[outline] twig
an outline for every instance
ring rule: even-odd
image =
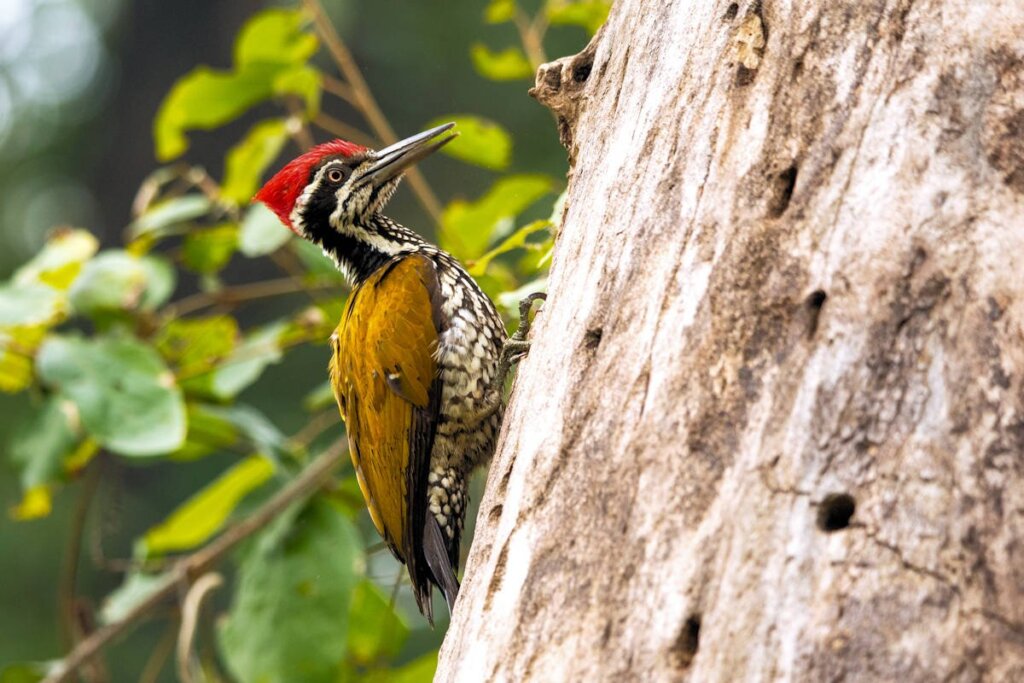
[[[58,603],[62,631],[68,647],[74,646],[78,630],[75,603],[75,590],[84,529],[90,506],[96,492],[99,480],[98,474],[102,464],[102,457],[87,466],[82,482],[82,488],[77,501],[61,569],[58,591]]]
[[[303,0],[303,4],[312,16],[316,30],[351,89],[352,103],[358,108],[372,128],[376,136],[386,144],[393,144],[398,138],[375,100],[353,57],[330,22],[318,0]],[[414,168],[407,172],[409,183],[421,203],[436,223],[440,223],[441,209],[440,204],[419,170]]]
[[[191,587],[188,591],[182,606],[182,615],[176,652],[176,658],[179,680],[183,683],[194,683],[195,679],[192,670],[192,647],[199,620],[202,603],[208,594],[223,585],[223,577],[215,572],[209,572],[200,577]]]
[[[527,15],[522,9],[518,9],[514,21],[523,46],[532,67],[536,70],[541,64],[548,61],[543,48],[542,39],[547,27],[547,19],[544,11],[540,10],[538,15],[532,23]]]
[[[290,115],[287,124],[287,128],[293,139],[300,148],[304,151],[310,149],[314,144],[314,140],[306,122],[303,117],[300,104],[293,98],[288,98],[286,105]]]
[[[358,107],[354,92],[351,87],[341,81],[327,74],[321,74],[321,80],[323,88],[351,105]]]
[[[285,509],[294,503],[304,500],[321,488],[327,481],[333,469],[338,465],[346,451],[344,444],[340,441],[328,449],[251,516],[238,522],[209,544],[177,562],[153,593],[133,608],[120,620],[98,629],[81,642],[49,672],[43,683],[63,683],[70,680],[76,670],[114,639],[125,632],[137,621],[148,614],[163,601],[175,595],[181,584],[190,582],[191,578],[205,574],[239,543],[266,526]]]
[[[276,279],[227,287],[215,292],[201,292],[184,298],[168,307],[170,317],[177,318],[202,309],[221,304],[236,304],[250,300],[314,290],[336,288],[340,286],[337,281],[328,281],[309,283],[298,282],[291,276]]]
[[[321,112],[312,121],[314,125],[333,135],[367,147],[376,147],[377,145],[370,135],[352,126]]]

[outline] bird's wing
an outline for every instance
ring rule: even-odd
[[[411,254],[394,258],[352,292],[345,313],[333,339],[334,351],[330,366],[332,387],[347,428],[351,455],[360,486],[376,528],[398,558],[406,563],[415,584],[420,571],[416,549],[421,548],[427,504],[427,478],[439,411],[441,384],[438,375],[436,352],[443,323],[436,269],[426,256]]]

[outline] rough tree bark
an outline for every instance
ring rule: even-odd
[[[1024,3],[993,0],[763,1],[618,0],[604,29],[583,53],[541,67],[535,96],[554,111],[572,162],[567,206],[533,350],[521,368],[482,505],[463,590],[441,654],[437,681],[1024,680]]]

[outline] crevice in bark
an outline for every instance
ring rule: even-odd
[[[681,671],[690,667],[698,652],[701,626],[701,616],[697,614],[692,614],[685,620],[673,646],[671,653],[675,667]]]

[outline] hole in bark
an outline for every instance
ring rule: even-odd
[[[701,619],[700,615],[691,615],[686,620],[678,636],[673,649],[678,668],[683,669],[689,667],[696,655],[699,645],[699,639],[701,624]]]
[[[769,207],[771,217],[778,218],[785,212],[789,205],[795,187],[797,176],[797,166],[794,164],[778,174],[772,180],[772,196]]]
[[[585,83],[591,74],[593,64],[592,60],[586,60],[573,66],[572,77],[575,83]]]
[[[586,331],[584,338],[584,346],[589,350],[596,350],[600,344],[603,336],[603,332],[602,328],[593,328]]]
[[[737,3],[731,3],[728,7],[723,17],[723,21],[730,21],[736,17],[738,13],[739,8]]]
[[[803,74],[804,68],[804,62],[801,57],[794,62],[792,70],[793,78],[797,78]]]
[[[737,87],[744,87],[750,85],[754,80],[757,70],[749,69],[742,64],[737,67],[737,69],[734,81]]]
[[[817,519],[817,524],[820,529],[829,533],[847,528],[856,508],[855,498],[846,493],[828,494],[820,504]]]
[[[818,289],[811,293],[805,300],[805,304],[808,314],[808,338],[812,338],[817,331],[821,310],[827,298],[827,294],[822,290]]]

